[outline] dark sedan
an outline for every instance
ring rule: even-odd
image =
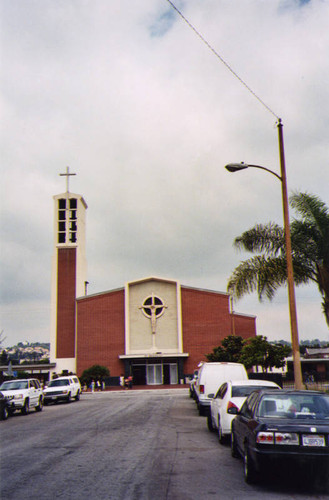
[[[325,482],[329,476],[329,394],[312,391],[306,391],[284,390],[280,391],[260,390],[252,393],[246,400],[232,423],[231,448],[233,457],[243,456],[245,480],[249,483],[255,482],[265,472],[276,470],[280,470],[288,476],[295,473],[300,474],[302,466],[305,466],[305,471],[321,471]]]

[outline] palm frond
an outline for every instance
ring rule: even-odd
[[[284,231],[280,226],[272,222],[265,225],[259,224],[248,230],[234,240],[234,246],[241,250],[241,249],[252,252],[263,252],[267,255],[276,255],[281,251],[284,244]]]

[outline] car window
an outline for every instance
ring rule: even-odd
[[[228,388],[227,384],[224,384],[222,387],[221,395],[221,399],[223,399],[225,396],[227,392]]]
[[[26,381],[14,381],[6,382],[1,385],[1,391],[12,390],[27,389],[28,387],[28,381],[24,380]]]
[[[255,385],[253,386],[232,386],[232,397],[244,397],[248,396],[252,392],[256,390],[258,390],[262,388],[263,387]],[[274,385],[273,389],[279,389],[279,387],[276,388]]]
[[[280,395],[278,394],[264,395],[259,406],[259,416],[264,417],[275,417],[304,419],[308,418],[317,419],[329,419],[329,394],[310,394],[304,393],[298,394],[289,394]]]
[[[227,391],[227,385],[225,382],[220,388],[216,396],[216,398],[220,399],[224,399],[223,398]]]
[[[247,401],[247,399],[244,404],[242,406],[239,413],[243,416],[249,418],[251,415],[251,413],[249,405]]]
[[[221,397],[221,393],[223,386],[224,385],[221,385],[216,394],[215,398],[217,399]]]
[[[69,385],[69,383],[68,379],[55,379],[50,382],[48,387],[53,387],[64,386]]]

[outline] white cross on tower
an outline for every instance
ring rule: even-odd
[[[66,192],[69,193],[69,177],[72,176],[76,175],[76,173],[71,173],[69,172],[69,168],[67,165],[66,169],[66,173],[61,173],[58,175],[62,176],[66,176]]]

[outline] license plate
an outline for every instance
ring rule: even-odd
[[[302,439],[303,446],[310,446],[317,447],[321,447],[325,446],[325,439],[323,435],[316,435],[318,436],[310,435],[304,435],[303,434]]]

